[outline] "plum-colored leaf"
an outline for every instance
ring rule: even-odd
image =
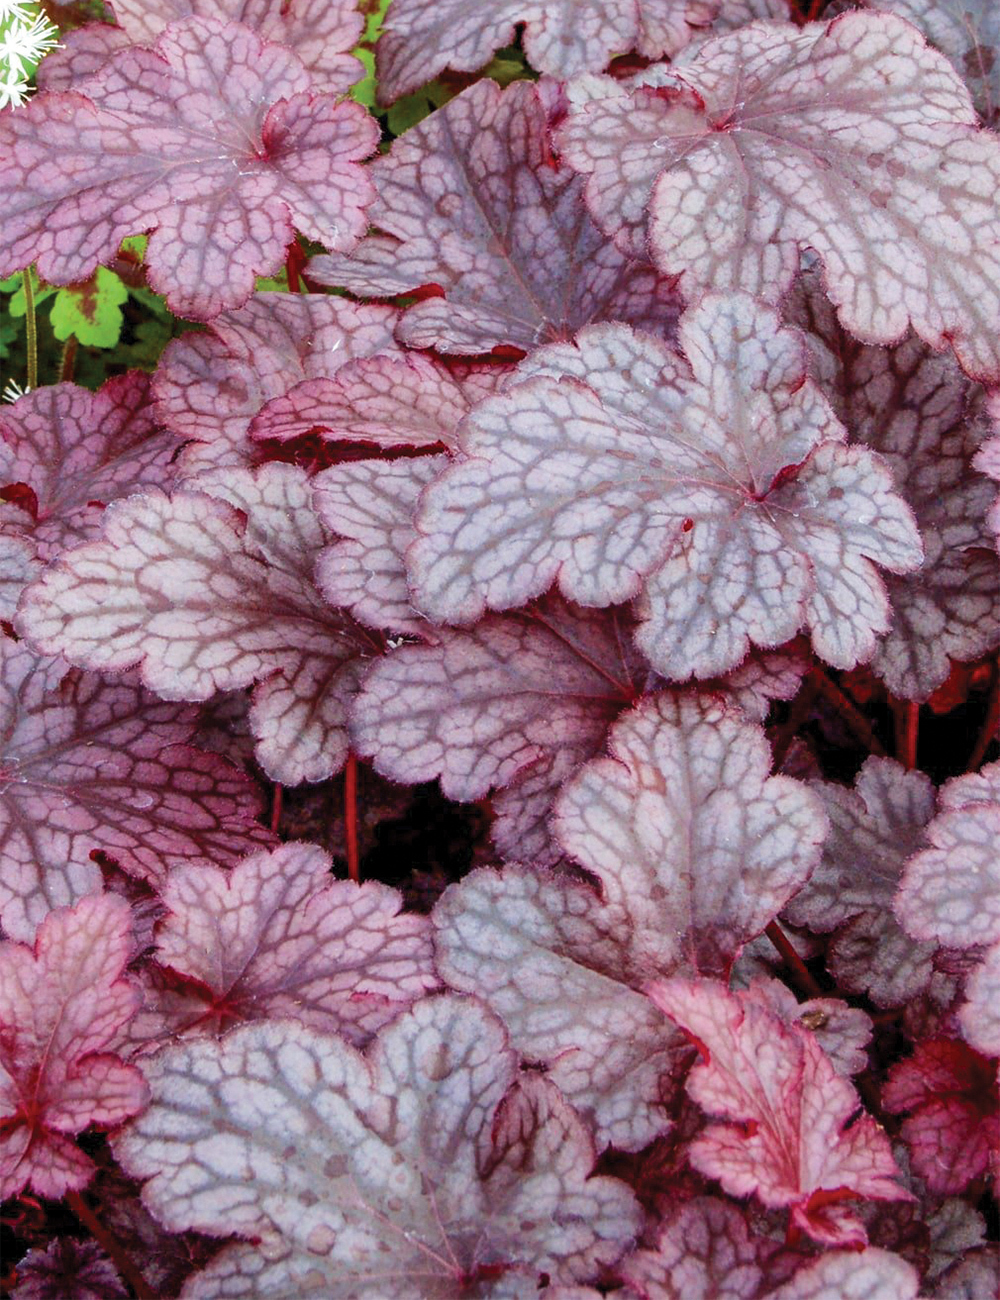
[[[768,1208],[788,1207],[792,1223],[815,1240],[828,1245],[861,1246],[867,1242],[863,1224],[848,1207],[849,1200],[907,1200],[911,1197],[893,1178],[899,1174],[884,1132],[865,1114],[847,1126],[860,1104],[852,1086],[837,1073],[808,1031],[786,1024],[752,993],[731,993],[713,981],[675,979],[653,983],[647,991],[654,1002],[695,1040],[706,1059],[687,1076],[688,1093],[705,1111],[726,1121],[710,1125],[689,1146],[689,1159],[704,1175],[718,1179],[726,1192],[739,1197],[756,1194]]]
[[[793,1278],[768,1296],[766,1300],[918,1300],[919,1277],[913,1266],[891,1252],[870,1246],[862,1251],[832,1251],[799,1270]]]
[[[209,492],[149,493],[113,505],[105,513],[105,539],[67,552],[26,595],[19,618],[21,634],[77,663],[113,670],[140,665],[143,683],[163,698],[196,701],[257,682],[250,713],[259,761],[271,778],[290,785],[324,778],[341,767],[347,755],[346,710],[355,689],[358,656],[376,647],[350,618],[326,605],[312,579],[316,558],[330,538],[310,503],[311,485],[305,472],[291,465],[268,464],[255,473],[242,469],[221,470],[203,481]]]
[[[951,66],[911,26],[888,14],[849,11],[827,24],[791,25],[756,22],[703,44],[696,56],[671,72],[654,68],[631,86],[607,78],[585,78],[575,93],[576,107],[558,137],[563,157],[587,178],[586,200],[599,225],[627,252],[649,244],[662,272],[685,275],[685,285],[746,290],[771,302],[779,299],[794,278],[801,248],[813,248],[823,261],[825,286],[846,330],[870,343],[895,343],[909,324],[934,348],[951,344],[970,375],[1000,378],[1000,297],[1000,218],[993,198],[1000,179],[1000,141],[979,127],[968,93]]]
[[[1000,1149],[1000,1115],[997,1108],[997,1065],[961,1042],[947,1039],[931,1039],[918,1044],[912,1057],[892,1067],[882,1093],[882,1103],[887,1112],[908,1114],[902,1125],[902,1134],[909,1146],[914,1170],[933,1192],[961,1194],[972,1181],[987,1174]]]
[[[370,1295],[373,1277],[384,1300],[528,1294],[546,1273],[553,1283],[587,1282],[620,1254],[641,1225],[641,1214],[629,1188],[611,1177],[588,1177],[595,1157],[587,1132],[551,1083],[536,1076],[517,1077],[517,1061],[497,1020],[473,1000],[447,996],[424,999],[381,1032],[365,1058],[339,1038],[281,1021],[239,1028],[219,1042],[198,1039],[166,1049],[145,1063],[153,1104],[116,1144],[118,1157],[133,1174],[152,1176],[143,1198],[167,1226],[259,1237],[262,1244],[229,1246],[186,1290],[191,1299],[230,1296]],[[490,1282],[505,1279],[521,1289],[493,1291]]]
[[[33,1250],[17,1264],[17,1284],[12,1293],[12,1300],[127,1300],[128,1294],[113,1264],[94,1241],[78,1241],[67,1237],[55,1238],[46,1250]]]
[[[237,22],[256,31],[263,40],[284,46],[298,56],[311,75],[312,89],[337,95],[345,91],[362,76],[362,64],[349,53],[361,35],[363,20],[353,0],[292,0],[291,4],[274,0],[128,0],[119,0],[112,6],[120,28],[88,25],[63,35],[60,48],[45,63],[46,75],[41,84],[49,88],[78,88],[81,79],[93,75],[113,52],[125,43],[152,44],[167,25],[192,16]]]
[[[387,104],[430,81],[446,68],[466,72],[478,71],[501,48],[514,42],[516,24],[524,23],[523,41],[526,58],[539,71],[564,79],[581,72],[602,70],[613,56],[633,50],[652,60],[679,52],[699,29],[705,28],[719,10],[721,0],[394,0],[376,50],[379,99]]]
[[[167,914],[157,929],[155,961],[191,982],[181,990],[150,985],[140,1031],[150,1038],[187,1032],[218,1033],[239,1022],[288,1016],[316,1029],[339,1033],[359,1045],[437,982],[432,969],[429,921],[425,917],[400,913],[401,895],[377,882],[332,881],[330,857],[314,845],[291,843],[269,852],[254,853],[227,873],[211,866],[174,869],[161,895]]]
[[[591,326],[572,343],[539,350],[518,370],[526,378],[477,406],[463,428],[464,461],[447,470],[426,492],[416,526],[422,535],[408,554],[416,604],[437,619],[471,623],[485,609],[522,605],[557,581],[563,594],[586,605],[606,605],[642,594],[638,643],[657,670],[676,680],[717,675],[742,663],[751,644],[777,646],[808,625],[818,654],[842,668],[869,657],[889,624],[889,606],[875,563],[896,572],[916,568],[922,553],[910,511],[893,491],[888,470],[866,449],[842,447],[843,429],[807,373],[802,335],[780,327],[774,312],[742,295],[708,295],[684,316],[679,333],[684,356],[623,325]]]
[[[670,279],[658,275],[641,252],[633,258],[622,256],[594,226],[581,201],[581,182],[566,168],[553,165],[548,138],[548,111],[537,88],[521,81],[503,90],[486,79],[469,88],[395,142],[388,155],[369,168],[379,196],[368,216],[381,233],[365,240],[351,258],[322,256],[311,260],[308,274],[317,281],[364,295],[398,295],[425,286],[438,286],[445,297],[427,297],[408,309],[399,326],[399,338],[409,345],[471,355],[488,351],[501,342],[528,350],[543,341],[571,337],[582,325],[595,320],[624,320],[666,333],[675,321],[679,302]]]
[[[965,987],[966,1001],[959,1013],[959,1021],[966,1041],[979,1052],[992,1057],[1000,1057],[1000,942],[989,947],[982,961],[973,972]]]
[[[31,536],[41,560],[51,560],[69,546],[99,535],[103,506],[113,499],[154,486],[168,486],[172,478],[171,461],[180,446],[178,439],[158,425],[148,399],[149,377],[138,371],[108,379],[96,393],[67,382],[40,388],[21,396],[12,406],[0,408],[0,486],[24,485],[31,490]]]
[[[310,76],[295,55],[281,45],[269,44],[241,24],[194,18],[169,26],[151,49],[137,45],[121,50],[77,92],[43,92],[0,122],[0,153],[7,155],[10,192],[0,219],[0,275],[36,261],[40,274],[54,284],[69,284],[88,278],[98,265],[113,258],[123,237],[151,230],[146,257],[148,280],[177,313],[205,320],[250,298],[256,276],[275,273],[296,230],[334,250],[349,251],[365,232],[374,190],[359,163],[378,142],[378,125],[360,106],[310,91]]]
[[[993,1300],[1000,1292],[1000,1255],[993,1244],[970,1252],[938,1282],[933,1291],[933,1300]]]
[[[893,610],[892,627],[877,649],[871,665],[897,697],[924,701],[948,679],[952,660],[975,660],[1000,643],[1000,565],[985,518],[995,489],[969,466],[987,429],[981,388],[967,379],[949,354],[936,354],[912,335],[890,350],[860,344],[839,328],[834,312],[822,297],[816,275],[808,275],[793,299],[793,319],[806,327],[816,375],[851,436],[879,453],[893,470],[897,489],[914,511],[926,554],[921,569],[907,576],[887,575],[886,584]]]
[[[493,393],[510,368],[489,365],[450,369],[432,357],[421,353],[363,358],[343,366],[334,377],[306,380],[265,405],[250,425],[251,438],[287,440],[315,430],[330,439],[371,443],[381,447],[430,447],[440,444],[450,450],[457,446],[457,427],[474,404]]]
[[[927,985],[933,971],[934,943],[915,941],[905,933],[891,910],[907,858],[916,850],[934,813],[934,790],[929,778],[917,771],[908,771],[893,759],[873,757],[865,762],[853,791],[829,782],[816,782],[813,787],[826,807],[832,828],[819,865],[802,891],[787,906],[785,914],[793,923],[821,933],[836,930],[828,951],[829,966],[840,987],[852,992],[868,992],[880,1006],[900,1006],[917,996]]]
[[[39,659],[23,643],[0,639],[0,914],[8,934],[26,941],[50,909],[67,905],[101,888],[101,872],[90,856],[98,849],[131,874],[161,885],[171,867],[183,864],[230,863],[256,845],[272,842],[269,833],[254,820],[261,807],[258,791],[243,773],[222,759],[188,745],[197,727],[197,710],[153,698],[130,678],[107,681],[94,674],[71,670],[59,659]]]
[[[848,1078],[868,1067],[868,1057],[865,1049],[872,1036],[873,1027],[871,1019],[866,1013],[836,998],[813,998],[800,1003],[786,985],[776,979],[762,978],[754,981],[750,986],[758,997],[788,1024],[796,1024],[812,1033],[838,1073]]]
[[[975,107],[986,124],[995,127],[1000,117],[1000,10],[992,0],[879,0],[877,8],[896,14],[914,24],[935,47],[945,54],[970,91]]]
[[[87,1184],[94,1170],[91,1161],[70,1139],[91,1125],[110,1129],[140,1110],[147,1094],[141,1073],[105,1049],[134,1013],[140,1000],[134,987],[121,977],[131,956],[130,910],[124,901],[109,895],[96,895],[46,917],[39,929],[34,949],[10,940],[0,944],[0,1187],[2,1200],[30,1186],[37,1194],[56,1199]]]
[[[179,438],[193,440],[180,457],[183,473],[195,477],[200,471],[247,463],[253,450],[247,433],[252,420],[266,403],[309,379],[331,376],[354,358],[399,350],[392,333],[398,313],[381,305],[359,305],[331,296],[268,292],[256,294],[240,309],[217,316],[207,331],[187,334],[167,347],[152,384],[159,417]]]

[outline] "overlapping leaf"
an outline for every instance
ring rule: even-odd
[[[142,1074],[105,1049],[138,1008],[139,994],[122,975],[131,956],[131,928],[128,904],[109,895],[98,895],[51,914],[40,926],[35,949],[10,941],[0,944],[0,1082],[0,1198],[5,1199],[29,1185],[38,1195],[57,1198],[88,1183],[94,1166],[71,1139],[91,1124],[106,1128],[116,1126],[140,1109],[147,1096]]]
[[[706,43],[674,73],[655,68],[632,87],[608,78],[585,79],[575,92],[576,108],[558,137],[563,157],[587,178],[586,200],[598,223],[626,251],[638,252],[646,238],[661,271],[685,275],[685,287],[739,288],[776,302],[793,281],[801,248],[813,248],[824,263],[824,284],[846,329],[868,342],[895,343],[908,325],[936,349],[951,344],[970,375],[1000,379],[1000,218],[993,198],[1000,179],[1000,140],[980,129],[968,93],[953,69],[913,28],[891,15],[851,11],[826,24],[799,26],[753,23]]]
[[[434,618],[471,623],[487,607],[507,608],[525,603],[557,581],[563,594],[586,605],[607,605],[642,593],[639,644],[655,668],[675,680],[716,675],[741,664],[751,644],[780,645],[807,624],[818,654],[842,668],[869,657],[889,622],[888,601],[873,563],[904,572],[919,564],[920,545],[909,510],[893,492],[887,469],[869,451],[840,445],[844,429],[807,376],[802,337],[780,327],[774,313],[743,295],[709,295],[685,315],[679,331],[684,356],[622,325],[594,326],[580,332],[575,343],[538,350],[517,372],[526,378],[478,406],[466,422],[462,443],[469,459],[448,470],[425,494],[417,525],[422,535],[408,555],[416,603]]]
[[[204,482],[211,493],[147,493],[110,507],[105,515],[105,539],[67,552],[29,592],[19,617],[20,631],[38,645],[80,664],[113,670],[140,665],[143,683],[166,699],[196,700],[257,682],[250,715],[260,763],[272,778],[286,784],[325,778],[342,765],[347,753],[346,716],[358,669],[357,657],[377,647],[351,619],[326,605],[312,579],[316,558],[330,538],[310,504],[311,488],[305,472],[290,465],[270,464],[257,471],[221,470]]]
[[[40,274],[53,283],[68,284],[87,278],[99,264],[113,258],[123,237],[152,230],[146,254],[148,281],[178,313],[206,320],[249,299],[256,276],[276,272],[295,229],[337,251],[350,250],[364,234],[374,191],[358,162],[374,150],[379,129],[361,107],[310,91],[311,79],[300,61],[284,46],[265,43],[249,27],[196,17],[169,26],[151,50],[138,45],[116,52],[106,67],[85,82],[85,97],[75,92],[44,92],[0,123],[0,152],[10,160],[6,169],[10,189],[0,220],[0,276],[36,261]]]
[[[785,910],[790,921],[820,933],[837,930],[828,949],[829,966],[840,988],[855,992],[867,991],[880,1006],[901,1006],[925,989],[932,974],[936,943],[915,941],[905,933],[891,910],[906,861],[917,848],[934,813],[933,783],[921,772],[907,771],[893,759],[872,757],[867,760],[852,790],[824,781],[813,786],[825,805],[832,826],[820,863],[807,884]]]
[[[966,1041],[979,1051],[988,1056],[1000,1058],[1000,942],[988,949],[982,961],[971,975],[965,987],[966,1001],[959,1013],[959,1019]]]
[[[713,981],[672,979],[651,984],[648,996],[695,1040],[706,1059],[688,1074],[687,1092],[708,1114],[722,1118],[695,1138],[688,1149],[692,1164],[734,1196],[757,1195],[766,1206],[791,1210],[791,1222],[815,1240],[828,1245],[857,1246],[866,1244],[865,1228],[846,1203],[852,1199],[909,1200],[909,1194],[893,1179],[898,1173],[885,1133],[865,1114],[847,1126],[858,1107],[858,1095],[836,1071],[806,1030],[784,1024],[753,991],[733,994]]]
[[[262,1241],[228,1247],[187,1290],[191,1297],[310,1295],[370,1296],[373,1277],[385,1300],[425,1300],[475,1294],[500,1297],[534,1292],[544,1272],[554,1284],[590,1281],[621,1253],[640,1228],[642,1216],[628,1187],[612,1178],[588,1177],[595,1157],[587,1132],[551,1083],[534,1076],[517,1077],[517,1060],[498,1021],[473,1000],[444,997],[423,1000],[381,1033],[366,1059],[340,1039],[284,1021],[240,1028],[220,1042],[197,1040],[165,1050],[147,1064],[153,1105],[115,1146],[119,1157],[134,1174],[152,1176],[143,1195],[158,1217],[175,1229],[194,1226],[219,1234],[235,1231]]]
[[[254,819],[261,807],[258,792],[241,772],[221,758],[188,745],[198,725],[195,709],[156,700],[129,678],[106,681],[95,674],[72,671],[60,659],[39,659],[25,645],[0,639],[0,913],[6,933],[27,940],[50,909],[70,904],[101,887],[101,872],[89,856],[98,849],[131,873],[159,885],[172,865],[230,862],[271,837]]]
[[[837,998],[812,998],[800,1003],[787,986],[775,978],[764,977],[753,981],[752,986],[756,995],[788,1024],[796,1024],[812,1033],[838,1073],[848,1078],[868,1067],[868,1057],[865,1049],[872,1036],[872,1020],[865,1012]]]
[[[161,895],[167,914],[157,931],[155,961],[187,981],[182,988],[151,982],[138,1035],[152,1039],[186,1032],[219,1033],[239,1022],[289,1016],[315,1029],[338,1032],[358,1046],[437,982],[432,970],[429,923],[424,917],[400,913],[401,895],[375,882],[331,881],[329,856],[313,845],[292,842],[272,851],[253,854],[227,873],[209,866],[173,870]]]
[[[968,87],[977,110],[986,124],[995,127],[1000,116],[1000,11],[992,0],[879,0],[878,8],[894,13],[916,25],[929,41],[946,55]]]
[[[424,298],[405,312],[398,335],[407,344],[463,354],[485,353],[501,342],[529,350],[543,341],[571,337],[582,325],[595,320],[624,320],[666,333],[676,319],[678,303],[671,280],[657,275],[641,251],[633,258],[622,256],[598,231],[581,205],[581,182],[567,169],[553,164],[548,138],[548,112],[541,96],[532,84],[518,82],[502,91],[489,80],[477,83],[395,142],[388,156],[375,162],[369,171],[380,195],[368,216],[382,234],[368,237],[351,257],[318,257],[309,262],[309,275],[317,281],[364,295],[394,295],[436,285],[445,296]]]
[[[604,68],[613,56],[634,50],[652,60],[679,52],[697,30],[706,26],[719,10],[719,0],[452,0],[394,0],[377,48],[379,97],[385,104],[413,91],[447,68],[473,73],[485,65],[496,51],[513,42],[516,24],[524,23],[524,52],[534,68],[560,78]]]
[[[47,1249],[31,1251],[17,1266],[18,1283],[12,1294],[12,1300],[127,1300],[128,1294],[114,1266],[94,1241],[80,1242],[68,1237],[54,1239]]]
[[[914,1268],[898,1256],[886,1250],[870,1247],[862,1251],[831,1251],[804,1267],[788,1282],[767,1296],[767,1300],[918,1300],[919,1278]]]

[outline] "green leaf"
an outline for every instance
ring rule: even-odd
[[[363,0],[361,7],[366,16],[366,26],[361,40],[352,52],[362,63],[367,71],[365,75],[348,93],[355,101],[374,112],[376,108],[376,74],[374,52],[375,45],[382,31],[383,24],[390,0]]]
[[[403,97],[397,101],[389,108],[386,119],[389,130],[395,136],[399,136],[428,116],[431,112],[447,103],[462,87],[450,88],[440,81],[436,80],[429,83],[418,91]]]
[[[122,328],[122,308],[130,293],[117,275],[103,267],[98,267],[93,277],[81,284],[59,289],[51,309],[50,318],[56,338],[64,340],[75,334],[80,343],[101,348],[115,347],[120,337]]]

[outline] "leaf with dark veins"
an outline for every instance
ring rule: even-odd
[[[9,194],[0,218],[0,276],[35,262],[42,277],[56,284],[78,283],[114,256],[123,237],[152,230],[146,254],[148,281],[178,314],[206,320],[249,299],[256,276],[276,273],[296,230],[334,250],[349,251],[367,230],[366,210],[376,195],[359,162],[377,146],[378,126],[360,106],[310,91],[310,74],[286,47],[267,43],[243,25],[193,17],[164,30],[153,49],[135,45],[116,52],[105,67],[85,82],[85,93],[46,91],[0,122],[0,151],[9,156]]]
[[[309,261],[309,276],[317,282],[365,296],[394,296],[436,284],[445,297],[428,297],[407,309],[397,332],[402,343],[472,356],[504,343],[528,350],[545,341],[571,337],[583,325],[594,320],[625,320],[665,334],[670,332],[680,307],[671,279],[657,275],[643,254],[624,258],[596,228],[582,205],[580,181],[567,169],[553,165],[548,135],[548,113],[540,92],[530,83],[516,82],[503,91],[487,79],[468,89],[394,142],[388,155],[375,161],[369,170],[379,196],[368,217],[381,234],[368,237],[350,257],[320,256]]]

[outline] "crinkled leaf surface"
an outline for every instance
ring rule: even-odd
[[[919,1277],[912,1265],[889,1251],[872,1246],[861,1251],[831,1251],[804,1267],[788,1282],[767,1296],[767,1300],[918,1300]]]
[[[472,73],[485,65],[496,51],[514,42],[516,24],[524,23],[524,51],[533,68],[563,79],[583,71],[601,71],[613,56],[634,50],[651,59],[678,53],[698,29],[707,26],[719,8],[719,0],[393,0],[377,50],[379,99],[385,104],[415,90],[447,68]]]
[[[967,91],[949,64],[908,25],[891,15],[852,11],[803,28],[756,22],[708,42],[674,74],[655,69],[632,88],[609,78],[585,80],[575,93],[576,108],[558,137],[564,159],[588,177],[586,199],[599,225],[627,252],[643,248],[646,235],[658,266],[667,274],[685,273],[685,287],[739,288],[775,302],[793,281],[801,248],[813,248],[824,263],[824,283],[846,329],[866,342],[895,343],[908,325],[936,349],[951,343],[968,372],[982,378],[1000,378],[1000,218],[993,198],[1000,179],[1000,140],[979,128]]]
[[[487,352],[500,342],[529,350],[541,342],[572,336],[582,325],[595,320],[625,320],[667,333],[676,319],[679,304],[670,279],[658,275],[641,252],[633,258],[623,256],[599,232],[581,204],[581,182],[567,169],[554,165],[548,139],[548,114],[540,93],[529,83],[517,82],[503,91],[491,80],[475,84],[393,143],[390,153],[369,168],[379,196],[368,217],[383,234],[367,238],[352,257],[317,257],[308,266],[314,280],[364,295],[398,295],[425,286],[438,286],[445,296],[425,298],[407,311],[399,326],[399,338],[409,345],[465,354]]]
[[[105,540],[70,550],[33,588],[19,617],[20,632],[72,661],[108,670],[140,665],[143,682],[166,699],[206,700],[217,690],[229,690],[258,682],[250,714],[260,763],[271,778],[291,785],[324,778],[340,767],[347,755],[346,711],[355,687],[358,655],[376,649],[357,624],[325,603],[312,580],[316,557],[330,539],[310,503],[311,487],[305,472],[290,465],[270,464],[255,473],[244,469],[221,470],[203,483],[211,493],[144,494],[110,507],[105,515]]]
[[[898,572],[916,567],[922,554],[911,514],[894,492],[887,469],[866,449],[842,447],[843,429],[807,373],[802,337],[780,327],[774,312],[742,295],[708,295],[685,315],[679,330],[683,356],[623,325],[591,326],[572,343],[539,350],[519,368],[525,379],[476,407],[466,422],[462,443],[468,459],[450,469],[426,492],[416,526],[422,535],[408,555],[416,601],[432,618],[473,622],[485,608],[522,605],[557,581],[563,594],[586,605],[606,605],[642,594],[639,645],[657,670],[676,680],[715,675],[741,664],[751,644],[778,646],[807,624],[820,657],[843,668],[868,658],[889,623],[889,603],[873,562]]]
[[[230,863],[255,845],[271,841],[269,833],[253,819],[261,809],[258,792],[244,774],[223,759],[188,745],[197,727],[197,710],[154,699],[131,678],[110,680],[73,670],[61,659],[37,658],[24,643],[0,639],[0,914],[7,933],[27,940],[50,909],[70,904],[101,887],[101,873],[89,855],[99,849],[130,873],[159,886],[170,868],[181,864]]]
[[[85,93],[46,91],[0,122],[0,150],[12,159],[8,170],[10,193],[0,219],[0,275],[35,261],[42,277],[63,285],[88,278],[98,264],[112,259],[123,237],[152,230],[146,254],[148,280],[176,313],[204,320],[248,300],[256,277],[277,271],[295,229],[337,251],[350,250],[365,232],[374,190],[358,163],[377,145],[378,125],[359,106],[311,91],[309,73],[284,46],[264,43],[255,32],[239,24],[196,17],[170,26],[151,49],[136,45],[114,53],[108,65],[85,83]]]
[[[132,44],[127,33],[120,27],[103,22],[89,22],[78,28],[62,33],[59,45],[48,54],[39,66],[36,79],[39,89],[62,91],[73,90],[88,78],[103,69],[114,53]]]
[[[967,85],[979,114],[987,125],[995,127],[1000,116],[1000,9],[990,0],[879,0],[878,8],[894,13],[914,24],[930,42],[945,54]]]
[[[827,953],[830,969],[840,987],[851,992],[868,992],[880,1006],[899,1006],[915,998],[927,985],[933,971],[934,942],[917,942],[904,932],[891,909],[906,860],[916,850],[934,813],[934,791],[930,779],[921,772],[908,771],[893,759],[872,757],[866,761],[852,791],[829,782],[816,782],[813,787],[824,803],[832,826],[818,868],[784,912],[793,923],[820,932],[836,931]]]
[[[54,1239],[46,1250],[33,1250],[17,1264],[17,1285],[12,1293],[12,1300],[127,1300],[128,1293],[112,1263],[94,1241],[79,1241],[66,1237]]]
[[[22,592],[27,584],[38,576],[43,566],[36,549],[28,534],[33,520],[27,511],[0,501],[0,618],[10,620],[15,612]]]
[[[974,970],[965,987],[966,1001],[958,1014],[964,1037],[974,1048],[988,1056],[1000,1058],[1000,942],[989,947],[981,964]]]
[[[33,518],[30,533],[41,559],[50,560],[75,543],[100,535],[102,509],[110,500],[152,487],[169,485],[172,476],[171,463],[180,441],[157,423],[148,399],[149,378],[138,371],[108,379],[96,394],[68,382],[39,388],[20,397],[12,406],[0,408],[0,487],[20,483],[30,488]]]
[[[788,987],[779,980],[765,977],[754,980],[752,986],[765,1003],[788,1024],[797,1024],[812,1033],[838,1072],[848,1078],[868,1067],[868,1057],[865,1049],[872,1036],[873,1025],[870,1017],[863,1011],[835,998],[812,998],[800,1003]]]
[[[977,774],[953,779],[940,790],[938,814],[927,828],[926,837],[931,846],[914,855],[907,864],[895,903],[896,913],[909,933],[922,940],[934,940],[958,948],[1000,941],[1000,858],[996,852],[1000,829],[1000,763],[993,763]]]
[[[205,332],[189,333],[167,346],[153,383],[159,419],[180,438],[194,441],[182,454],[179,464],[188,477],[210,469],[247,463],[253,449],[247,433],[251,422],[264,405],[308,379],[331,376],[354,358],[399,351],[392,334],[398,313],[381,305],[360,305],[323,294],[257,293],[241,309],[219,315]]]
[[[630,1189],[613,1178],[588,1178],[595,1156],[586,1130],[550,1082],[522,1075],[499,1022],[475,1001],[448,996],[423,1000],[381,1033],[366,1058],[337,1037],[281,1021],[240,1028],[221,1041],[194,1040],[165,1050],[145,1064],[154,1099],[150,1108],[116,1145],[118,1156],[134,1174],[152,1176],[143,1194],[153,1211],[170,1226],[261,1237],[261,1247],[243,1243],[226,1249],[187,1291],[191,1297],[306,1295],[366,1298],[376,1292],[390,1300],[518,1294],[490,1287],[504,1278],[534,1290],[543,1271],[555,1282],[587,1281],[622,1252],[643,1221]]]
[[[1000,565],[985,518],[995,489],[969,465],[988,429],[980,387],[967,379],[949,354],[936,354],[912,335],[891,349],[861,345],[840,328],[813,275],[807,275],[792,300],[792,317],[807,328],[816,376],[852,436],[879,453],[891,467],[898,490],[914,512],[925,548],[924,564],[914,574],[885,578],[893,611],[892,627],[877,649],[871,665],[897,697],[923,701],[947,680],[952,660],[975,660],[1000,642]]]
[[[815,1240],[828,1245],[865,1245],[865,1228],[845,1202],[856,1199],[907,1200],[910,1195],[892,1179],[899,1174],[884,1132],[865,1114],[846,1127],[860,1104],[852,1087],[835,1070],[807,1030],[785,1024],[753,990],[733,994],[713,981],[672,979],[651,984],[648,996],[695,1040],[706,1059],[687,1076],[687,1092],[706,1111],[727,1121],[710,1125],[689,1146],[689,1160],[705,1175],[716,1179],[733,1196],[757,1195],[766,1206],[790,1208],[791,1222]]]
[[[961,1042],[945,1039],[931,1039],[918,1043],[912,1057],[893,1066],[882,1092],[882,1104],[889,1113],[909,1113],[901,1131],[909,1146],[914,1170],[934,1193],[962,1193],[971,1181],[987,1174],[1000,1146],[1000,1116],[997,1109],[997,1066]]]
[[[132,954],[130,912],[125,901],[109,895],[95,895],[49,915],[40,926],[34,950],[11,940],[0,944],[0,1185],[0,1198],[5,1199],[29,1185],[37,1194],[56,1199],[87,1184],[94,1166],[70,1138],[92,1124],[107,1128],[119,1124],[140,1109],[147,1096],[141,1073],[104,1049],[132,1016],[140,1000],[135,988],[122,975]]]
[[[378,882],[332,881],[330,857],[314,845],[290,842],[274,850],[252,854],[227,873],[213,867],[178,868],[172,872],[161,895],[167,914],[157,931],[155,961],[193,983],[179,991],[153,986],[147,991],[144,1033],[151,1038],[188,1032],[220,1033],[235,1023],[288,1016],[316,1029],[338,1032],[359,1045],[437,982],[432,967],[429,923],[425,917],[400,913],[401,895]]]

